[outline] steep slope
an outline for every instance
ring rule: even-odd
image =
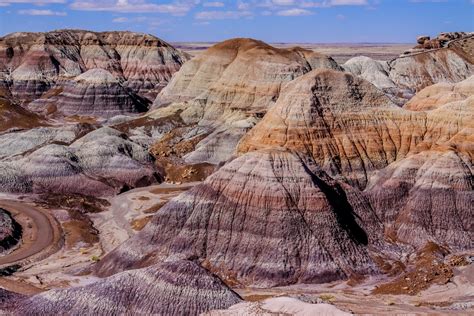
[[[58,112],[63,115],[84,115],[102,117],[108,118],[113,116],[143,112],[148,110],[149,101],[140,97],[131,90],[123,85],[119,80],[106,70],[96,68],[87,71],[71,80],[66,81],[54,87],[55,93],[47,93],[40,98],[30,103],[27,107],[36,112],[41,112],[44,114],[50,114]]]
[[[175,107],[183,112],[179,114],[187,124],[197,124],[207,129],[208,137],[198,144],[196,151],[185,157],[186,161],[194,163],[199,162],[219,163],[228,159],[233,152],[240,138],[259,120],[278,97],[283,84],[316,68],[341,69],[333,59],[301,48],[283,49],[278,49],[262,42],[250,39],[233,39],[217,44],[187,63],[183,67],[166,88],[160,93],[154,103],[154,107],[162,107],[172,103],[171,107]]]
[[[471,249],[474,235],[472,204],[474,200],[474,188],[472,159],[451,149],[428,151],[413,155],[392,164],[381,171],[371,182],[365,192],[378,214],[386,226],[386,233],[395,240],[419,247],[424,245],[428,241],[432,241],[442,245],[447,245],[453,249]]]
[[[472,96],[460,101],[449,102],[431,111],[412,112],[391,105],[381,93],[368,83],[349,75],[326,70],[312,72],[290,83],[276,104],[260,123],[246,135],[239,147],[241,152],[281,146],[313,157],[318,164],[331,175],[366,191],[375,210],[386,226],[386,233],[392,238],[418,247],[429,240],[445,243],[451,247],[467,248],[473,231],[468,221],[472,216],[471,206],[473,195],[472,178],[473,162],[474,100]],[[468,86],[471,78],[457,85]]]
[[[288,84],[276,104],[260,123],[246,135],[238,147],[241,153],[257,149],[282,146],[310,156],[330,175],[338,177],[359,188],[364,188],[371,173],[386,166],[407,153],[418,143],[424,131],[417,129],[416,120],[423,121],[423,117],[406,113],[391,102],[385,94],[366,81],[345,73],[328,70],[316,70]]]
[[[42,315],[60,314],[77,315],[91,314],[108,315],[115,315],[119,314],[134,315],[140,314],[147,315],[196,315],[214,309],[225,309],[241,301],[240,297],[226,286],[223,282],[194,262],[183,260],[163,263],[149,268],[129,271],[96,282],[89,285],[65,289],[52,290],[27,298],[17,298],[17,303],[12,306],[7,306],[7,310],[15,314]]]
[[[128,32],[94,32],[78,30],[61,30],[43,33],[12,33],[0,39],[0,78],[4,81],[11,91],[13,96],[22,102],[27,103],[39,97],[63,78],[69,78],[77,76],[90,69],[100,68],[108,71],[118,78],[124,81],[124,85],[130,88],[141,96],[152,100],[156,95],[167,83],[188,57],[160,39],[150,35]]]
[[[318,168],[311,160],[307,161],[290,152],[282,150],[252,152],[240,157],[227,164],[201,184],[171,201],[157,213],[149,224],[138,234],[108,255],[98,264],[97,271],[99,275],[109,275],[121,270],[148,265],[166,258],[197,258],[202,261],[204,266],[232,284],[259,286],[272,286],[299,283],[319,283],[348,278],[355,275],[377,273],[378,268],[371,258],[369,249],[382,245],[382,226],[360,193],[348,186],[334,181]]]

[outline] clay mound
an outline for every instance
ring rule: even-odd
[[[69,145],[50,144],[42,147],[20,159],[0,161],[0,187],[2,191],[11,192],[38,193],[46,193],[50,192],[80,194],[96,196],[115,194],[134,187],[148,185],[160,181],[161,177],[157,173],[153,165],[153,159],[146,149],[139,145],[134,143],[118,131],[105,126],[88,134]]]
[[[241,298],[221,281],[196,263],[189,261],[174,261],[139,270],[129,271],[87,285],[65,289],[52,290],[21,300],[7,310],[15,314],[42,315],[62,314],[66,311],[68,315],[115,315],[119,314],[134,315],[140,314],[147,315],[196,315],[214,309],[224,309],[241,302]]]
[[[312,157],[329,174],[359,188],[364,189],[370,176],[376,171],[384,168],[391,163],[404,157],[410,153],[414,153],[430,148],[433,144],[446,142],[453,137],[464,138],[470,123],[460,106],[452,106],[453,111],[449,111],[445,108],[435,113],[412,112],[401,109],[395,105],[379,90],[366,81],[344,73],[327,70],[317,70],[293,81],[286,86],[276,104],[259,124],[242,139],[238,149],[242,153],[257,149],[282,146]]]
[[[474,236],[472,228],[472,202],[474,198],[474,186],[472,168],[472,160],[464,154],[450,150],[432,150],[413,155],[390,165],[373,178],[365,191],[380,219],[384,220],[386,227],[386,233],[395,240],[419,247],[430,241],[451,247],[451,249],[471,249]]]
[[[356,76],[360,77],[368,81],[377,87],[381,89],[391,89],[396,88],[395,84],[389,77],[390,68],[389,67],[388,62],[380,61],[375,60],[368,57],[362,56],[357,56],[359,57],[354,57],[347,61],[343,66],[344,70],[351,73]]]
[[[451,102],[464,100],[474,95],[474,76],[472,76],[467,79],[458,83],[439,83],[425,88],[418,93],[407,103],[404,106],[405,109],[415,111],[425,111],[434,109]]]
[[[58,112],[64,115],[94,116],[108,118],[119,115],[138,113],[147,111],[149,103],[146,99],[140,97],[127,88],[122,85],[118,79],[105,69],[91,69],[71,80],[66,81],[54,87],[57,93],[48,93],[41,98],[31,102],[28,106],[31,110],[46,114],[50,114]]]
[[[93,32],[78,30],[60,30],[44,33],[14,33],[0,38],[0,71],[11,74],[5,79],[9,84],[12,94],[22,102],[27,103],[38,98],[64,77],[69,78],[77,76],[90,69],[97,68],[105,69],[124,81],[124,85],[142,97],[153,100],[157,93],[166,85],[173,75],[189,57],[167,43],[150,35],[128,32]]]
[[[22,230],[21,226],[15,221],[9,212],[1,208],[0,209],[0,255],[4,251],[9,249],[17,244],[21,238]]]
[[[337,176],[351,184],[363,188],[372,172],[385,166],[410,149],[412,136],[400,133],[399,125],[404,124],[410,125],[408,117],[381,91],[366,81],[345,73],[328,70],[316,70],[289,83],[282,92],[276,104],[258,125],[245,136],[239,145],[239,151],[243,153],[256,149],[282,146],[312,157],[330,175]]]
[[[19,106],[14,104],[8,99],[0,96],[0,133],[10,130],[21,129],[26,129],[41,126],[47,125],[46,120],[45,120],[36,114],[29,111]]]
[[[185,157],[186,163],[208,163],[217,164],[226,160],[234,153],[237,144],[241,137],[263,117],[269,107],[274,104],[284,84],[316,68],[326,68],[342,70],[332,58],[300,48],[284,49],[275,48],[263,42],[251,39],[233,39],[215,45],[203,53],[186,63],[169,84],[158,96],[154,103],[154,107],[162,107],[174,102],[170,107],[180,111],[180,115],[186,124],[197,124],[208,129],[209,136],[198,145],[196,153],[191,153]]]
[[[276,150],[250,153],[240,157],[227,164],[201,184],[177,197],[162,208],[142,231],[112,252],[99,262],[97,269],[98,275],[109,275],[118,271],[146,265],[164,258],[200,258],[204,266],[228,282],[235,284],[258,286],[272,286],[299,283],[320,283],[347,278],[359,274],[373,274],[379,271],[369,255],[369,247],[376,247],[381,244],[382,226],[362,196],[349,186],[338,183],[319,170],[312,161],[306,161],[291,152]]]

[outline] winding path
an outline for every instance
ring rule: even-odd
[[[43,211],[31,205],[20,202],[9,200],[0,200],[0,207],[9,211],[14,218],[20,215],[20,214],[28,218],[30,223],[29,227],[25,227],[26,221],[18,221],[22,226],[24,234],[19,248],[4,256],[0,256],[0,265],[12,264],[28,258],[41,252],[55,243],[55,234],[56,224],[54,220]],[[28,232],[27,236],[24,232]]]

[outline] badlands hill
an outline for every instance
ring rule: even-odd
[[[185,157],[186,162],[194,163],[199,162],[219,163],[228,159],[232,154],[239,140],[266,112],[269,107],[274,104],[284,84],[314,69],[320,68],[341,69],[334,60],[329,57],[300,48],[284,49],[277,49],[265,43],[251,39],[233,39],[215,45],[202,54],[185,64],[181,70],[158,96],[153,107],[162,107],[172,103],[172,107],[183,109],[180,115],[184,122],[191,124],[197,124],[209,135],[198,144],[196,150]]]
[[[8,88],[15,99],[25,104],[38,98],[51,89],[59,89],[55,85],[74,78],[91,69],[99,68],[107,71],[119,81],[123,87],[141,96],[150,100],[166,85],[173,75],[188,58],[186,54],[182,53],[163,41],[150,35],[128,32],[105,32],[101,33],[77,30],[61,30],[44,33],[14,33],[0,38],[0,78]]]
[[[61,227],[66,245],[56,254],[21,268],[6,280],[19,280],[45,292],[37,294],[0,290],[0,309],[13,314],[146,314],[193,315],[226,309],[236,304],[257,314],[263,304],[242,302],[290,292],[314,296],[322,286],[329,291],[354,291],[359,306],[362,293],[421,294],[436,282],[442,297],[457,297],[461,305],[443,301],[435,307],[470,311],[459,283],[460,267],[472,268],[468,254],[472,252],[473,229],[471,224],[473,192],[474,67],[470,58],[472,37],[469,33],[443,42],[440,47],[424,46],[385,63],[360,56],[340,66],[332,58],[300,48],[280,49],[254,39],[233,39],[218,44],[180,66],[187,57],[157,38],[125,32],[62,31],[46,33],[23,33],[4,36],[0,67],[15,69],[10,76],[4,70],[2,83],[9,106],[4,115],[32,115],[34,124],[0,131],[0,192],[22,194],[24,201],[39,202]],[[67,248],[74,233],[65,223],[71,218],[81,218],[95,235],[88,247],[84,239]],[[6,238],[11,235],[13,222],[4,216],[0,226]],[[386,312],[388,297],[367,295],[364,300],[376,298]],[[311,311],[313,304],[282,298]],[[168,182],[198,180],[181,193],[182,184]],[[445,283],[456,292],[443,293]],[[46,61],[57,60],[60,66],[54,68]],[[214,313],[238,313],[238,308]],[[435,311],[428,303],[422,311]],[[94,215],[84,211],[87,206],[94,210]],[[144,55],[146,62],[134,63]],[[166,180],[168,184],[149,186]]]

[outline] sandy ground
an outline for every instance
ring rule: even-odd
[[[406,295],[373,295],[371,292],[380,279],[369,279],[359,286],[350,286],[345,282],[336,282],[319,285],[299,285],[266,289],[238,289],[237,291],[240,295],[248,300],[261,300],[273,297],[287,296],[300,298],[304,301],[317,301],[318,299],[331,304],[343,311],[356,314],[397,315],[403,314],[418,315],[444,315],[448,314],[459,315],[474,315],[474,263],[470,265],[456,268],[452,281],[444,285],[435,285],[424,291],[412,296]]]
[[[163,205],[172,198],[189,189],[200,182],[194,182],[182,184],[171,184],[167,183],[131,190],[109,199],[110,206],[108,211],[91,215],[94,225],[100,232],[101,245],[106,254],[123,242],[141,230],[155,212]]]
[[[396,44],[374,43],[346,43],[337,44],[315,43],[271,43],[272,46],[283,48],[298,46],[318,52],[332,57],[339,63],[343,63],[349,59],[356,56],[365,56],[380,60],[390,60],[395,58],[415,45],[414,43],[406,44]],[[173,44],[174,46],[194,56],[198,55],[211,46],[215,44],[210,42],[178,42]]]

